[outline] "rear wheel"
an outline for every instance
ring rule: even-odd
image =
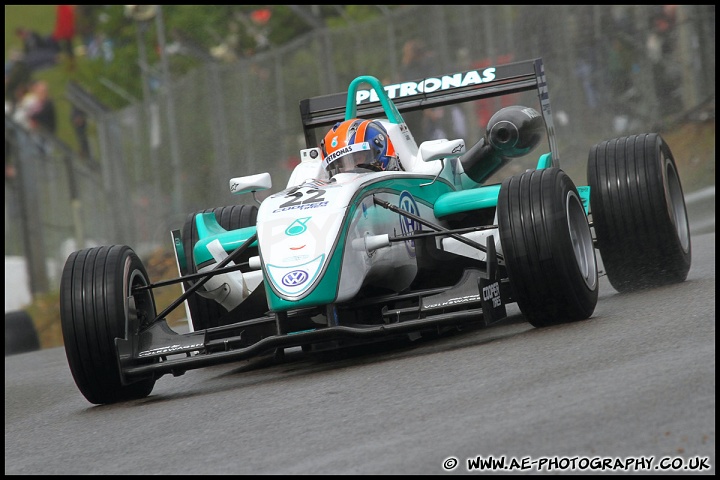
[[[659,134],[651,133],[618,138],[600,143],[592,147],[589,154],[587,175],[590,188],[590,210],[598,247],[610,283],[620,293],[649,287],[681,282],[686,279],[691,263],[691,249],[689,223],[682,189],[674,158],[668,146]]]
[[[193,248],[199,239],[195,220],[196,214],[214,212],[219,225],[228,230],[232,230],[256,225],[258,208],[253,205],[232,205],[234,206],[219,207],[198,212],[188,215],[182,231],[183,248],[185,253],[187,272],[189,274],[197,273],[197,268],[194,259],[194,253]],[[227,310],[215,300],[209,299],[193,293],[187,300],[188,306],[192,320],[193,327],[195,331],[219,326],[221,317],[227,314]],[[184,286],[186,290],[193,285],[185,281]],[[254,249],[249,249],[245,252],[250,252]]]
[[[115,342],[115,338],[126,339],[138,329],[139,322],[151,320],[157,315],[153,293],[149,289],[133,295],[134,302],[130,302],[131,291],[135,287],[149,285],[148,275],[141,261],[130,247],[116,245],[90,248],[72,253],[67,259],[62,274],[60,290],[60,305],[61,321],[65,350],[71,372],[78,388],[88,401],[95,404],[106,404],[147,397],[155,385],[155,379],[145,379],[127,385],[122,382]]]
[[[507,178],[501,186],[497,207],[500,240],[505,263],[514,296],[522,313],[534,327],[540,327],[589,318],[594,311],[598,296],[598,277],[596,260],[590,228],[577,190],[571,179],[561,170],[555,167],[531,171]]]

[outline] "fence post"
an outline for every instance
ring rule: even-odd
[[[38,200],[38,181],[36,175],[38,168],[36,156],[41,155],[42,151],[41,145],[34,144],[28,133],[23,133],[16,129],[17,143],[16,167],[19,186],[18,193],[18,199],[20,210],[20,219],[24,249],[31,294],[45,293],[49,290],[42,220],[42,215]]]
[[[67,173],[68,183],[72,213],[72,218],[77,249],[85,248],[85,236],[84,225],[82,219],[82,205],[75,176],[75,172],[73,170],[72,160],[71,156],[66,153],[63,157]]]

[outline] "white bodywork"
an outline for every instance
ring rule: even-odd
[[[407,232],[407,221],[400,215],[373,204],[373,195],[394,205],[400,205],[407,200],[419,209],[413,213],[425,217],[432,216],[432,208],[409,199],[409,192],[380,192],[372,188],[361,198],[356,198],[359,192],[373,183],[397,176],[398,172],[379,172],[369,174],[343,173],[336,175],[331,182],[309,181],[296,188],[297,200],[288,199],[288,191],[269,196],[260,206],[257,223],[260,252],[268,281],[279,297],[288,300],[298,299],[309,293],[322,276],[336,248],[342,248],[342,260],[336,302],[352,299],[363,285],[373,284],[399,291],[408,287],[417,273],[413,241],[394,243],[368,250],[366,239],[385,234],[400,235]],[[347,227],[347,238],[341,239],[346,214],[353,205],[357,205]]]
[[[339,275],[335,303],[351,300],[364,285],[373,285],[399,292],[410,286],[418,271],[413,240],[390,242],[388,238],[412,233],[422,227],[408,218],[374,204],[373,196],[435,223],[440,223],[434,215],[432,206],[416,200],[410,192],[391,188],[375,189],[371,184],[402,176],[404,172],[340,173],[331,179],[322,167],[319,148],[301,150],[301,163],[296,166],[285,190],[267,197],[260,206],[257,219],[257,229],[260,257],[255,263],[258,269],[262,261],[265,279],[279,298],[292,302],[310,294],[323,277],[336,248],[343,249],[339,271],[330,274]],[[436,175],[458,186],[461,167],[456,158],[466,151],[463,139],[425,141],[418,149],[406,126],[383,122],[398,152],[407,173],[425,175],[423,182],[431,183]],[[219,275],[207,284],[204,296],[214,298],[229,310],[240,304],[263,279],[262,271],[257,270],[241,274],[237,272]],[[269,177],[266,173],[231,179],[230,186],[232,193],[246,193],[270,188]],[[478,251],[455,240],[443,239],[439,247],[477,258]],[[355,208],[346,230],[348,238],[341,238],[348,208]],[[212,254],[217,262],[224,258],[221,251]],[[473,235],[484,243],[485,234]]]

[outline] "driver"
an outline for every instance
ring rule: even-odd
[[[383,125],[377,120],[350,119],[343,122],[336,123],[321,142],[322,159],[323,165],[331,177],[339,173],[348,172],[380,171],[403,170],[393,145]]]

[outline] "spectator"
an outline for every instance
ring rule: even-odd
[[[423,110],[423,115],[422,122],[423,126],[422,133],[422,140],[449,138],[446,132],[446,129],[444,123],[445,112],[442,106]]]
[[[428,52],[422,41],[416,39],[412,39],[405,42],[402,49],[402,55],[400,67],[401,82],[414,81],[420,80],[431,74],[433,57],[432,53]],[[424,114],[420,111],[408,112],[402,114],[403,118],[418,144],[428,138],[424,138],[425,126]],[[433,118],[427,121],[432,122]]]
[[[467,133],[465,114],[459,106],[455,105],[447,107],[436,107],[423,110],[422,123],[422,141],[438,139],[454,139],[459,138],[466,139]]]
[[[90,151],[87,133],[87,114],[80,108],[73,104],[70,117],[72,126],[73,126],[79,146],[79,153],[82,158],[86,159],[90,157]]]
[[[20,51],[14,50],[10,54],[10,59],[5,65],[5,107],[6,113],[12,114],[17,104],[28,89],[31,82],[31,70]]]
[[[638,103],[637,98],[637,90],[634,86],[635,75],[640,69],[640,57],[636,39],[639,34],[633,21],[633,6],[625,5],[614,5],[610,7],[609,15],[601,21],[603,25],[608,25],[604,29],[611,33],[607,36],[606,51],[606,57],[604,61],[604,78],[600,85],[605,89],[601,98],[603,105],[603,112],[607,112],[612,115],[612,122],[613,128],[616,133],[626,132],[633,110],[631,106]],[[604,116],[598,115],[597,120],[605,120]]]
[[[648,56],[652,62],[655,81],[656,93],[663,100],[660,104],[664,114],[672,114],[682,108],[681,96],[678,86],[680,82],[680,72],[675,68],[676,63],[673,57],[675,46],[674,39],[678,5],[655,5],[650,18],[650,32],[646,41],[646,47]]]
[[[659,36],[660,48],[661,55],[668,55],[672,53],[674,49],[674,45],[672,39],[673,31],[677,22],[677,15],[678,5],[657,5],[653,7],[653,12],[651,15],[652,29],[655,35]]]
[[[14,165],[12,160],[13,156],[12,147],[6,136],[5,147],[5,181],[6,193],[11,183],[15,180],[17,173]]]
[[[75,5],[57,5],[56,12],[56,22],[52,37],[58,44],[60,48],[60,52],[64,54],[69,61],[70,68],[74,68],[74,52],[73,41],[75,34]]]
[[[433,54],[426,49],[423,42],[415,39],[410,39],[403,45],[401,63],[401,73],[403,77],[400,81],[406,81],[422,79],[431,73]]]
[[[467,133],[465,125],[465,115],[461,109],[456,106],[451,108],[439,107],[413,112],[407,112],[402,115],[418,144],[428,140],[446,138],[464,138]],[[423,42],[412,38],[403,45],[401,64],[401,81],[417,81],[432,75],[435,58],[434,52],[426,50]]]
[[[18,27],[15,32],[23,45],[23,59],[30,69],[34,70],[55,65],[59,48],[57,43],[51,36],[45,37],[36,32],[24,27]]]
[[[33,84],[32,89],[35,97],[29,107],[27,112],[29,124],[32,129],[55,135],[56,131],[56,112],[54,102],[50,96],[47,82],[43,81],[38,81]]]
[[[51,48],[55,48],[56,46],[52,38],[45,37],[37,32],[24,27],[18,27],[15,31],[15,33],[22,43],[23,47],[23,52],[26,56],[38,50]]]
[[[76,5],[74,15],[75,36],[78,37],[86,52],[89,46],[94,42],[97,32],[99,11],[103,8],[101,5]]]
[[[34,84],[32,84],[18,93],[18,98],[13,109],[12,114],[13,120],[24,127],[28,130],[32,128],[30,120],[30,112],[36,108],[37,100],[37,93],[34,88]]]

